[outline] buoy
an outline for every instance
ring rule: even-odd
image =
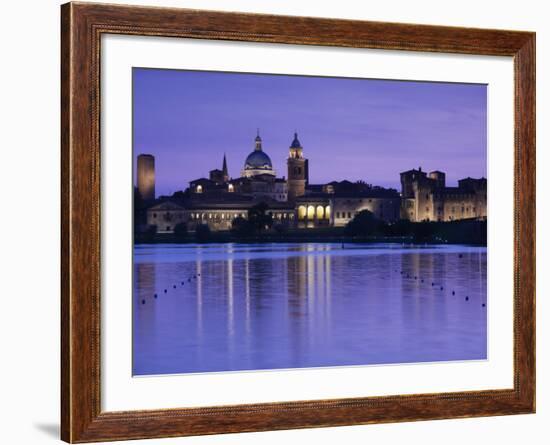
[[[436,284],[433,282],[432,281],[431,286],[434,286]]]
[[[463,254],[459,254],[459,258],[463,258]]]
[[[443,287],[440,287],[440,290],[443,290]]]
[[[184,285],[184,281],[183,282],[182,280],[181,285]]]
[[[167,289],[164,289],[164,293],[167,293]]]
[[[465,298],[466,301],[469,301],[469,297],[467,295]]]
[[[143,298],[142,303],[143,304],[145,304],[145,300]]]
[[[453,295],[455,295],[455,291],[453,289],[452,294]]]
[[[173,285],[174,290],[176,287],[176,285]]]
[[[154,298],[157,299],[158,298],[157,294],[154,294]]]
[[[486,304],[484,303],[482,303],[482,307],[486,307]]]

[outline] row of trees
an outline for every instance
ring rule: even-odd
[[[466,220],[451,222],[422,222],[414,223],[408,220],[400,220],[394,223],[389,224],[379,219],[371,212],[367,210],[363,210],[356,215],[345,227],[345,235],[355,237],[410,237],[416,242],[422,242],[445,241],[457,243],[465,243],[486,244],[487,227],[485,221]]]

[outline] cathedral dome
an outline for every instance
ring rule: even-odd
[[[247,156],[245,163],[245,169],[259,169],[272,170],[272,165],[270,157],[266,153],[262,151],[256,151],[256,150],[251,153]]]
[[[266,174],[275,176],[275,172],[273,169],[271,159],[262,149],[262,141],[258,131],[258,133],[255,139],[255,149],[247,157],[242,172],[242,176],[249,177]]]

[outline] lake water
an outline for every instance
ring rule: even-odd
[[[133,352],[133,375],[145,375],[292,368],[485,359],[487,354],[486,248],[454,245],[404,246],[397,244],[345,244],[304,243],[300,244],[223,244],[137,245],[134,249]]]

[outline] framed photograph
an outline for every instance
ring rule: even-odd
[[[535,34],[523,32],[69,2],[61,7],[62,27],[62,306],[62,439],[70,443],[531,413],[535,412]]]

